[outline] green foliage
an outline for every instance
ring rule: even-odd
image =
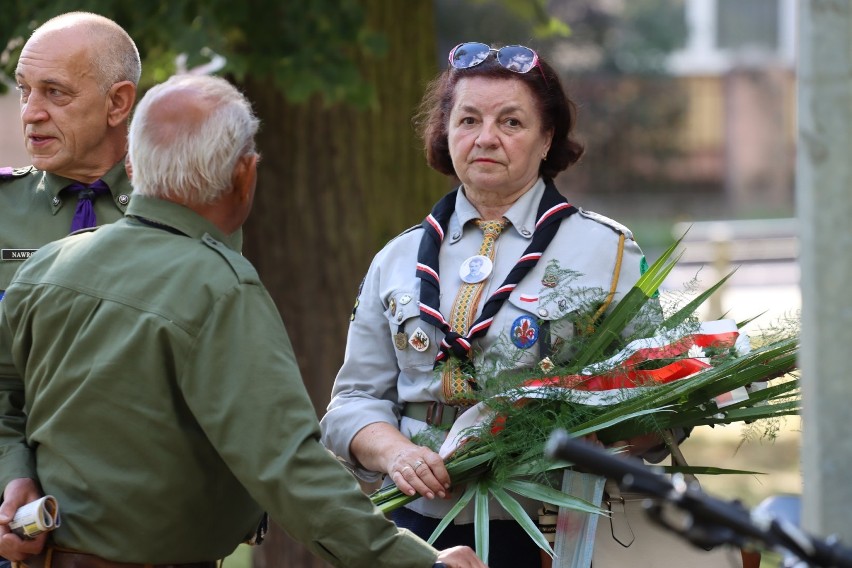
[[[632,0],[628,2],[608,2],[600,0],[576,0],[553,4],[553,14],[572,28],[572,36],[566,40],[553,41],[553,49],[563,51],[574,50],[580,57],[573,57],[570,65],[572,72],[658,74],[663,68],[666,56],[685,43],[686,25],[682,0]]]
[[[12,77],[23,41],[37,25],[56,15],[73,10],[91,11],[112,18],[125,28],[135,40],[143,60],[143,88],[162,81],[175,72],[175,58],[181,53],[186,54],[188,68],[207,63],[209,51],[226,57],[227,63],[221,73],[229,75],[239,82],[250,76],[257,80],[269,80],[292,102],[304,101],[315,94],[321,94],[327,102],[346,101],[364,105],[373,100],[374,90],[359,73],[356,62],[362,59],[381,56],[387,48],[383,35],[367,26],[363,2],[356,0],[304,0],[281,2],[270,0],[154,0],[143,2],[117,2],[110,0],[34,0],[14,2],[15,8],[6,12],[18,14],[16,19],[0,18],[0,40],[7,46],[0,64],[7,75]]]
[[[111,0],[7,0],[6,14],[16,14],[15,18],[0,18],[0,42],[5,48],[0,59],[0,72],[11,79],[24,41],[36,27],[51,17],[70,11],[89,11],[112,18],[126,29],[136,42],[143,60],[142,89],[163,81],[175,72],[175,61],[178,54],[186,54],[188,69],[208,62],[211,52],[226,57],[226,65],[221,72],[242,83],[248,76],[259,82],[269,80],[290,102],[301,103],[318,93],[326,103],[349,102],[363,107],[375,103],[375,89],[359,70],[359,62],[384,56],[388,47],[385,34],[368,26],[367,14],[370,9],[381,10],[381,4],[364,0],[241,0],[147,0],[143,2],[123,2]],[[504,13],[524,29],[534,26],[537,36],[567,35],[567,25],[547,14],[544,1],[500,0]],[[462,11],[482,2],[460,3],[454,0]],[[0,93],[7,86],[0,81]]]
[[[571,32],[569,25],[548,10],[547,2],[543,0],[470,0],[464,3],[457,0],[435,0],[438,40],[439,57],[443,59],[453,46],[465,41],[478,41],[494,45],[524,44],[537,49],[543,45],[550,39],[568,37]]]
[[[560,68],[564,59],[560,54],[577,55],[566,59],[577,61],[589,56],[581,66],[570,64],[570,72],[616,73],[657,73],[662,69],[665,57],[685,42],[686,28],[682,0],[632,0],[628,2],[609,2],[601,0],[574,0],[558,2],[519,0],[471,0],[465,3],[454,0],[436,0],[436,9],[441,53],[461,41],[479,41],[498,44],[523,43],[535,48]]]
[[[522,23],[529,23],[533,28],[533,35],[538,38],[565,37],[569,35],[570,29],[565,23],[551,15],[547,8],[548,1],[542,0],[501,0],[501,4],[505,7],[506,11],[518,21]],[[478,3],[487,4],[482,0],[478,0]]]
[[[621,69],[632,71],[637,67],[659,69],[666,56],[684,45],[686,36],[686,24],[683,10],[684,0],[633,0],[625,5],[625,19],[633,25],[623,30],[614,48],[614,59]]]

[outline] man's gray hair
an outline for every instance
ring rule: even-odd
[[[132,169],[134,192],[143,195],[168,199],[189,205],[210,204],[232,187],[232,175],[238,160],[245,155],[255,151],[254,138],[259,126],[259,120],[254,116],[249,102],[235,87],[222,78],[212,76],[178,75],[149,90],[138,104],[131,124],[129,136],[129,152]],[[162,125],[149,118],[149,113],[163,98],[180,90],[197,91],[199,101],[206,100],[212,109],[201,121],[186,120],[185,124]]]
[[[72,27],[78,32],[91,39],[93,55],[92,63],[100,86],[105,94],[116,82],[129,81],[138,86],[141,74],[141,61],[136,45],[127,32],[120,26],[109,18],[89,12],[69,12],[50,19],[34,31],[31,38]]]

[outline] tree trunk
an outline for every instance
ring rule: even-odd
[[[436,73],[434,20],[431,0],[396,2],[364,0],[370,25],[388,38],[388,55],[363,61],[362,72],[377,89],[377,105],[364,111],[344,105],[326,106],[316,100],[304,105],[290,105],[268,85],[248,80],[243,86],[263,124],[257,140],[262,157],[254,208],[245,228],[244,254],[255,266],[280,311],[296,353],[304,381],[318,415],[322,415],[329,399],[332,382],[342,361],[349,319],[360,282],[373,256],[383,244],[409,226],[419,223],[432,205],[449,187],[445,179],[428,168],[411,122],[425,85]],[[328,565],[311,556],[305,548],[274,526],[265,544],[254,551],[254,567],[317,567]],[[281,409],[282,420],[286,419],[286,409]]]

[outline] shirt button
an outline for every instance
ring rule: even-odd
[[[127,205],[129,202],[130,198],[127,194],[122,194],[118,196],[118,200],[119,204],[123,205]]]
[[[538,310],[539,315],[543,317],[547,317],[548,315],[548,310],[547,310],[543,308]]]
[[[452,237],[453,240],[458,240],[460,237],[461,236],[460,233],[457,232],[453,234]]]
[[[521,234],[526,237],[529,236],[530,236],[531,232],[527,229],[526,228],[522,228],[520,231]]]
[[[404,295],[400,297],[400,303],[404,305],[408,304],[411,300],[411,296],[407,294],[404,294]]]
[[[55,195],[52,200],[52,204],[55,206],[59,206],[61,204],[61,200],[57,197]]]
[[[398,322],[402,322],[404,316],[402,311],[400,311],[399,313],[398,311],[396,318]]]

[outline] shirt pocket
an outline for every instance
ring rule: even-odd
[[[389,328],[400,370],[414,369],[422,371],[432,369],[438,350],[438,337],[439,331],[436,327],[421,320],[417,293],[410,290],[396,290],[391,293],[386,300],[388,307],[384,313],[388,321]]]
[[[537,290],[527,291],[517,289],[508,299],[513,308],[513,321],[506,321],[509,336],[517,347],[522,347],[525,332],[526,320],[535,322],[538,339],[532,348],[535,352],[530,354],[539,361],[548,357],[554,364],[564,364],[570,361],[576,351],[576,338],[578,334],[579,323],[582,319],[584,300],[578,297],[562,296],[552,293],[548,290],[541,291]]]

